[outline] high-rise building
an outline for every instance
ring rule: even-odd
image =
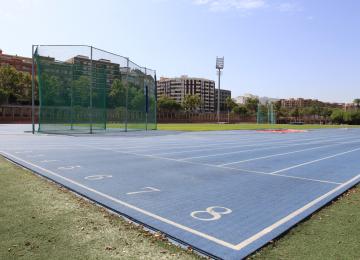
[[[197,78],[185,76],[174,78],[167,78],[161,77],[157,84],[157,97],[165,96],[173,99],[181,104],[183,101],[186,95],[199,95],[201,100],[201,105],[199,109],[202,112],[214,112],[215,110],[214,102],[215,86],[215,81],[202,78]]]
[[[220,110],[223,111],[227,111],[226,100],[229,96],[231,99],[231,92],[230,90],[220,89]],[[214,106],[217,110],[218,98],[218,89],[215,89],[214,104]]]

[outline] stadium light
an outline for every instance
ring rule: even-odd
[[[219,123],[220,121],[220,83],[221,71],[224,67],[224,57],[217,57],[216,60],[216,68],[218,71],[218,91],[217,114],[217,119]]]

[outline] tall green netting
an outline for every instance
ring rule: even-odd
[[[276,124],[276,113],[274,109],[274,105],[272,103],[268,103],[265,105],[263,105],[259,103],[258,105],[257,112],[257,123],[260,124]]]
[[[37,46],[34,56],[39,89],[39,132],[67,133],[71,132],[82,133],[91,133],[102,131],[156,130],[156,76],[154,71],[137,65],[127,58],[89,46]]]

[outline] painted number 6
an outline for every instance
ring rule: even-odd
[[[203,221],[213,221],[218,220],[224,215],[232,213],[232,210],[224,207],[216,206],[211,206],[213,207],[209,207],[204,211],[195,211],[190,214],[193,218]]]

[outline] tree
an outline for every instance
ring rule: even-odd
[[[232,112],[238,114],[242,115],[246,115],[248,114],[248,110],[245,105],[236,105],[232,110]]]
[[[197,109],[198,109],[201,104],[201,100],[199,95],[186,95],[184,98],[183,102],[183,106],[186,111],[193,111]]]
[[[110,89],[109,96],[109,107],[115,108],[116,107],[125,107],[126,103],[126,89],[123,83],[120,79],[115,79],[112,84]]]
[[[354,99],[353,103],[355,104],[357,109],[359,110],[360,106],[360,98],[355,98],[357,99]]]
[[[158,100],[158,108],[160,112],[176,112],[181,110],[182,108],[181,104],[180,104],[174,100],[170,98],[165,96],[160,96]]]
[[[246,105],[247,110],[253,113],[256,113],[258,107],[259,101],[259,99],[257,98],[247,98],[245,102],[245,107]]]
[[[299,107],[298,109],[297,107],[295,108],[290,111],[290,115],[291,117],[295,117],[296,121],[300,115]]]
[[[228,109],[228,111],[234,110],[232,109],[238,105],[233,101],[231,97],[227,97],[225,101],[226,108]]]
[[[343,124],[345,122],[344,115],[345,111],[344,111],[341,109],[334,109],[330,117],[332,122],[338,124]]]
[[[19,86],[16,90],[19,92],[17,94],[18,96],[17,100],[27,104],[30,104],[31,102],[32,79],[30,74],[28,73],[23,72],[19,72],[19,83],[18,81]]]
[[[14,67],[7,65],[0,67],[0,100],[7,104],[13,99],[14,102],[18,96],[17,96],[20,91],[19,90],[20,86],[19,85],[20,78],[18,72]]]

